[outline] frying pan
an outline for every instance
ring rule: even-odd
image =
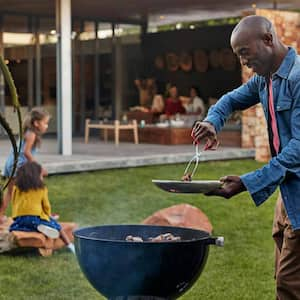
[[[197,180],[189,181],[167,180],[152,180],[153,183],[160,188],[168,192],[177,193],[207,193],[219,188],[221,188],[222,184],[220,181],[214,180]]]
[[[192,180],[192,178],[197,169],[200,159],[201,153],[202,153],[199,149],[199,141],[195,140],[193,133],[192,132],[192,137],[194,140],[195,150],[195,154],[188,163],[186,168],[184,172],[184,177],[189,178],[189,180],[152,180],[152,184],[153,183],[160,188],[168,192],[177,193],[207,193],[219,188],[221,188],[222,184],[220,181],[214,180]],[[207,145],[205,145],[203,151],[207,150]],[[194,163],[194,166],[191,170],[191,168]],[[211,150],[215,150],[215,148]]]

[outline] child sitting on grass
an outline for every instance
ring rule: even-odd
[[[37,231],[42,233],[46,236],[54,239],[60,236],[68,248],[74,253],[75,253],[74,245],[70,241],[67,235],[62,229],[60,224],[51,217],[51,209],[48,197],[48,190],[43,181],[43,176],[42,167],[37,162],[31,161],[33,162],[27,162],[18,169],[15,180],[15,185],[12,191],[12,216],[14,220],[13,224],[10,227],[10,231],[28,231],[26,232]]]

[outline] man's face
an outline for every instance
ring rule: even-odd
[[[272,69],[272,49],[268,43],[264,39],[256,38],[246,33],[246,34],[241,33],[237,33],[232,35],[231,40],[231,45],[234,52],[239,58],[242,65],[245,65],[259,75],[264,76],[269,76]]]

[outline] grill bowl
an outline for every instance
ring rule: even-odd
[[[200,275],[206,263],[210,244],[216,244],[216,238],[212,238],[207,232],[194,229],[177,227],[145,225],[105,225],[82,228],[74,231],[76,254],[81,269],[94,288],[103,295],[108,298],[132,296],[151,296],[174,299],[180,296],[190,288]],[[181,237],[181,241],[147,242],[129,242],[124,239],[129,235],[142,237],[144,241],[150,238],[164,233],[169,233]]]

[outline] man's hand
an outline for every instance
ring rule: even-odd
[[[225,176],[220,179],[221,183],[223,184],[221,188],[217,189],[205,194],[206,195],[210,196],[214,195],[223,197],[228,199],[237,194],[246,190],[246,188],[241,180],[239,176]]]
[[[216,150],[219,144],[217,137],[216,131],[214,127],[211,123],[207,122],[196,121],[193,127],[191,135],[194,140],[195,143],[199,143],[204,139],[206,140],[206,144],[204,150]]]

